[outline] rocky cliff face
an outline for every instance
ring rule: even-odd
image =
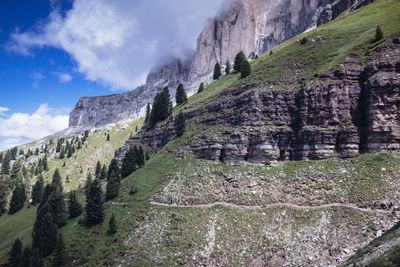
[[[232,61],[238,51],[243,50],[250,58],[256,54],[261,54],[288,39],[308,29],[332,20],[349,7],[358,5],[362,2],[372,0],[299,0],[281,0],[277,1],[269,0],[235,0],[227,7],[221,13],[218,17],[208,20],[203,31],[199,37],[196,51],[185,55],[184,59],[171,59],[161,66],[154,68],[147,78],[146,84],[133,91],[118,95],[95,97],[84,97],[80,99],[75,108],[70,114],[69,127],[90,128],[110,123],[142,116],[147,103],[151,103],[156,93],[166,86],[170,87],[173,96],[178,83],[182,82],[189,91],[189,96],[195,91],[201,81],[207,81],[216,61],[224,63],[228,60]]]
[[[370,56],[368,65],[364,68],[357,58],[349,56],[340,65],[340,70],[332,71],[320,76],[312,85],[290,90],[268,90],[271,84],[265,83],[241,87],[221,93],[220,101],[185,113],[186,119],[207,129],[203,134],[195,136],[186,148],[197,157],[214,161],[222,161],[228,164],[236,165],[247,162],[266,165],[288,160],[325,159],[334,156],[345,158],[353,157],[362,152],[374,152],[400,149],[400,38],[394,38],[376,50],[373,56]],[[116,152],[116,158],[121,159],[129,146],[138,143],[151,147],[161,148],[174,137],[173,117],[169,121],[158,126],[154,131],[144,132],[128,140],[125,146]],[[206,113],[209,115],[202,117],[198,115]]]

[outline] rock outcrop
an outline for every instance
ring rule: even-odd
[[[235,0],[221,11],[220,15],[207,21],[204,29],[199,37],[196,51],[192,53],[187,53],[183,58],[171,59],[159,67],[155,67],[147,77],[146,84],[133,91],[118,95],[95,97],[84,97],[80,99],[75,108],[70,114],[69,127],[90,128],[101,126],[113,122],[135,118],[143,115],[146,104],[151,103],[156,93],[166,86],[170,87],[173,96],[178,83],[182,82],[188,90],[189,95],[195,92],[200,82],[210,80],[210,75],[216,62],[224,63],[228,60],[232,61],[238,51],[243,50],[250,57],[264,52],[306,30],[331,20],[350,7],[356,7],[373,0],[302,0],[298,1],[290,0]]]
[[[395,150],[400,148],[400,38],[394,38],[375,51],[364,68],[358,58],[349,56],[340,65],[340,70],[332,71],[320,76],[312,85],[290,90],[270,90],[270,83],[247,85],[223,92],[219,101],[196,110],[185,112],[186,119],[208,130],[193,138],[187,146],[188,150],[199,158],[223,162],[234,165],[248,162],[258,164],[272,164],[278,161],[311,159],[312,160],[324,159],[334,156],[345,158],[353,157],[360,153]],[[173,116],[169,121],[158,125],[155,130],[142,133],[128,140],[125,146],[116,152],[116,158],[121,159],[129,146],[135,143],[140,143],[150,147],[161,148],[174,137]],[[208,116],[198,116],[207,112]]]

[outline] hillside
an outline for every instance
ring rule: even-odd
[[[281,266],[334,266],[342,263],[346,266],[358,260],[350,257],[369,243],[399,221],[398,211],[372,207],[373,203],[400,202],[400,171],[398,103],[399,99],[400,25],[400,2],[396,0],[379,0],[374,3],[342,16],[323,26],[289,40],[251,62],[252,75],[242,80],[237,73],[226,75],[211,84],[202,92],[190,97],[188,103],[174,108],[172,116],[149,131],[143,130],[129,137],[136,125],[142,126],[143,120],[135,121],[127,127],[116,126],[110,130],[110,142],[105,141],[107,130],[95,132],[88,137],[87,143],[67,160],[49,159],[49,169],[44,176],[48,182],[56,166],[60,168],[65,191],[76,190],[82,203],[84,199],[82,187],[88,171],[93,171],[98,159],[107,166],[116,148],[115,158],[121,161],[131,144],[142,144],[153,152],[145,165],[123,180],[118,198],[105,203],[105,222],[90,228],[78,224],[79,218],[69,220],[60,230],[64,235],[70,262],[72,266],[215,265]],[[0,220],[0,263],[4,263],[14,239],[19,236],[26,246],[29,242],[36,208],[25,208],[13,215],[1,215]],[[179,111],[184,113],[187,127],[183,136],[176,138],[173,123]],[[111,212],[116,216],[118,231],[114,236],[106,235]],[[385,242],[399,236],[396,227],[381,238]],[[384,39],[373,42],[377,24],[383,29]],[[388,251],[393,243],[373,255],[375,259]],[[133,186],[138,190],[134,195],[130,193]],[[68,174],[71,183],[64,182]],[[186,198],[190,205],[183,205]]]

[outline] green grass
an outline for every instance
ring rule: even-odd
[[[9,257],[8,253],[10,250],[15,240],[15,239],[19,238],[25,246],[31,242],[31,234],[33,226],[33,223],[36,217],[36,208],[29,208],[25,207],[14,215],[10,215],[6,214],[0,217],[0,264],[6,263]]]

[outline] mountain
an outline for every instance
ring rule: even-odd
[[[398,256],[400,186],[399,119],[400,73],[400,2],[396,0],[378,0],[355,10],[348,6],[334,20],[289,39],[251,61],[251,74],[242,80],[239,73],[230,73],[207,85],[204,90],[189,97],[188,102],[173,108],[171,116],[152,127],[143,127],[143,119],[127,122],[114,122],[108,125],[73,135],[73,129],[67,129],[72,136],[62,139],[63,133],[23,146],[16,157],[25,167],[15,180],[6,175],[0,175],[0,205],[9,199],[12,193],[4,193],[4,182],[22,181],[28,192],[40,173],[49,184],[55,169],[59,168],[65,194],[74,191],[79,202],[85,204],[85,183],[88,173],[94,173],[97,161],[108,167],[113,156],[120,164],[131,146],[141,146],[148,156],[143,166],[135,166],[133,172],[122,180],[118,197],[104,202],[104,222],[87,228],[84,224],[85,214],[70,220],[57,230],[64,235],[69,266],[168,266],[175,265],[198,266],[353,266],[357,263],[396,266]],[[6,264],[14,239],[20,238],[24,247],[32,245],[31,235],[38,206],[27,204],[14,214],[0,215],[0,264]],[[182,111],[186,126],[182,136],[177,137],[174,122]],[[112,236],[108,231],[108,222],[113,214],[118,230]],[[322,17],[333,16],[336,1],[325,11],[321,10]],[[62,159],[57,144],[63,149],[75,151]],[[169,78],[166,67],[153,81]],[[100,185],[104,191],[110,180],[100,179]],[[126,109],[115,102],[115,114]],[[377,39],[377,24],[384,33]],[[126,163],[136,162],[132,156],[125,159]],[[364,3],[348,1],[357,8]],[[176,67],[185,70],[189,61]],[[42,167],[45,157],[47,161],[47,171]],[[45,264],[50,264],[50,258],[44,258]],[[393,208],[387,206],[389,201],[395,204]]]
[[[165,63],[155,67],[148,75],[145,85],[139,87],[135,90],[118,95],[94,97],[82,97],[70,114],[69,126],[81,129],[88,129],[101,126],[110,123],[135,118],[144,115],[146,103],[151,103],[156,93],[166,86],[170,87],[171,92],[173,96],[179,82],[183,82],[190,96],[196,92],[200,82],[211,82],[211,73],[216,62],[224,64],[228,60],[232,62],[238,51],[243,50],[249,58],[259,55],[298,34],[330,21],[349,8],[355,8],[372,1],[340,0],[320,0],[316,1],[306,0],[299,1],[283,0],[276,1],[254,0],[250,1],[240,0],[228,2],[217,17],[209,19],[198,38],[196,51],[187,53],[180,58],[171,58]]]

